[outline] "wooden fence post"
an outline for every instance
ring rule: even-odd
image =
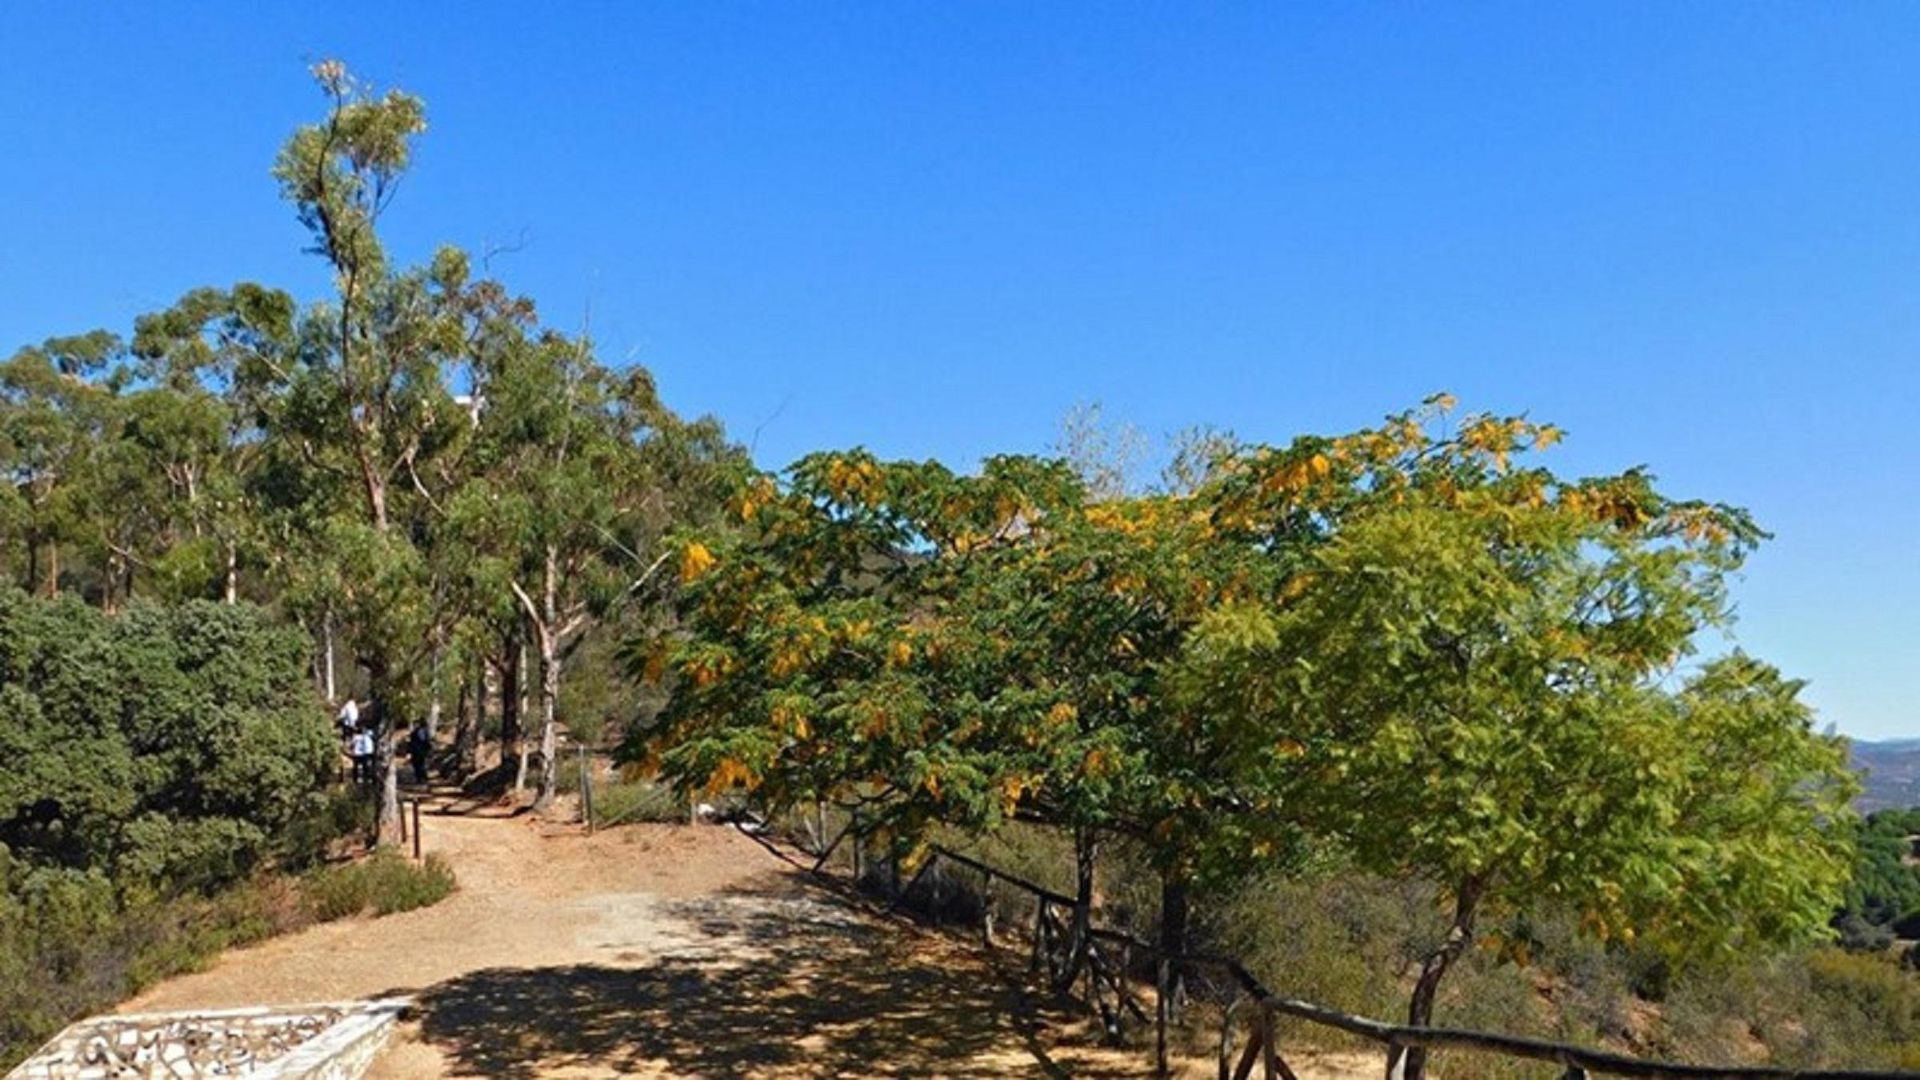
[[[1240,1002],[1238,993],[1222,1010],[1220,1038],[1217,1057],[1217,1080],[1232,1080],[1232,1060],[1235,1014]]]
[[[414,860],[418,862],[422,860],[422,847],[420,809],[420,799],[411,799],[412,825],[412,843]]]
[[[1157,1074],[1163,1076],[1168,1074],[1167,1032],[1169,1015],[1169,961],[1164,954],[1156,960],[1156,1007],[1155,1016],[1156,1044],[1155,1057]]]
[[[582,812],[587,832],[590,836],[594,830],[594,820],[591,759],[587,746],[582,742],[578,747],[578,755]]]
[[[1274,1014],[1271,1008],[1263,1005],[1261,1015],[1263,1072],[1266,1080],[1281,1080],[1281,1073],[1277,1053]]]
[[[1032,949],[1029,973],[1030,977],[1037,977],[1041,969],[1047,931],[1046,918],[1047,899],[1043,896],[1037,896],[1032,933]]]

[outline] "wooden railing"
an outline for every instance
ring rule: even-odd
[[[1266,1080],[1296,1080],[1280,1051],[1276,1019],[1283,1014],[1379,1043],[1392,1057],[1413,1048],[1484,1053],[1560,1066],[1564,1080],[1584,1080],[1588,1075],[1705,1080],[1917,1080],[1918,1072],[1809,1070],[1756,1066],[1703,1066],[1651,1060],[1558,1042],[1481,1031],[1397,1025],[1347,1013],[1274,993],[1234,958],[1199,954],[1166,955],[1157,945],[1113,929],[1093,928],[1083,951],[1087,1001],[1109,1031],[1117,1033],[1126,1014],[1146,1023],[1149,1016],[1133,986],[1136,959],[1152,961],[1156,986],[1152,1013],[1158,1066],[1166,1072],[1169,1012],[1176,976],[1212,971],[1231,995],[1223,1011],[1217,1057],[1219,1080],[1248,1080],[1257,1066]],[[1060,912],[1072,910],[1074,899],[949,849],[937,846],[894,901],[896,905],[942,860],[982,875],[988,896],[999,881],[1034,898],[1031,971],[1057,982],[1065,973],[1073,945]],[[1242,1019],[1247,1030],[1236,1060],[1235,1050]],[[990,944],[993,932],[990,918],[983,929]]]

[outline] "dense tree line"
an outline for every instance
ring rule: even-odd
[[[1737,508],[1663,495],[1644,472],[1571,479],[1531,463],[1560,433],[1522,418],[1454,415],[1442,397],[1371,430],[1248,447],[1211,437],[1206,467],[1159,492],[1104,492],[1062,461],[1002,456],[969,477],[932,463],[883,462],[864,452],[822,453],[742,484],[730,528],[688,538],[682,550],[680,623],[634,642],[635,668],[675,689],[661,722],[632,746],[685,786],[744,791],[777,807],[825,801],[849,807],[908,858],[937,825],[983,831],[1020,819],[1072,831],[1082,867],[1074,933],[1085,934],[1094,849],[1104,837],[1125,837],[1160,873],[1162,945],[1183,953],[1195,894],[1330,847],[1362,868],[1433,882],[1447,899],[1449,932],[1418,961],[1407,1018],[1429,1023],[1438,986],[1488,919],[1542,902],[1577,911],[1587,934],[1663,950],[1676,963],[1815,935],[1825,927],[1851,870],[1853,780],[1841,740],[1816,733],[1796,682],[1746,654],[1690,660],[1702,633],[1729,620],[1725,581],[1764,534]],[[1406,1077],[1423,1073],[1423,1053],[1394,1063]]]
[[[1920,833],[1920,808],[1901,810],[1881,810],[1868,815],[1860,824],[1856,867],[1837,924],[1845,941],[1858,948],[1886,948],[1897,938],[1911,939],[1920,937],[1920,848],[1915,847]],[[1908,956],[1909,963],[1920,961],[1920,956]]]
[[[720,480],[743,460],[712,420],[685,421],[661,402],[645,369],[601,364],[588,337],[543,326],[531,301],[476,273],[465,252],[444,247],[418,267],[395,263],[378,229],[425,125],[423,103],[404,92],[375,93],[329,61],[314,68],[327,105],[322,120],[299,128],[281,150],[272,173],[332,274],[332,295],[307,302],[256,282],[191,290],[170,308],[138,318],[127,335],[102,330],[48,340],[0,362],[0,456],[14,482],[0,490],[0,536],[5,568],[22,587],[45,597],[76,596],[109,613],[143,600],[254,601],[308,631],[313,679],[332,698],[363,682],[379,729],[380,831],[398,827],[389,732],[397,717],[439,719],[454,706],[462,761],[470,768],[488,704],[497,702],[505,762],[543,803],[553,798],[557,707],[565,664],[591,627],[647,618],[667,529],[711,514]]]

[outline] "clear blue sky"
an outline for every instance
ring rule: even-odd
[[[1807,679],[1825,718],[1860,736],[1920,735],[1920,5],[1492,5],[572,4],[0,5],[0,349],[102,324],[116,329],[194,286],[254,278],[316,296],[326,285],[266,171],[288,129],[319,114],[305,64],[327,55],[428,99],[432,127],[390,221],[393,245],[412,258],[440,243],[519,247],[492,267],[570,329],[587,309],[606,354],[649,364],[677,408],[717,414],[770,465],[825,445],[968,463],[989,452],[1045,449],[1070,405],[1090,400],[1155,435],[1204,420],[1261,440],[1352,428],[1446,388],[1468,408],[1532,412],[1571,431],[1557,464],[1581,472],[1649,464],[1675,492],[1747,504],[1776,535],[1739,586],[1742,644]]]

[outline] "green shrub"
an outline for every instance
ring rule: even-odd
[[[110,617],[71,598],[33,599],[15,589],[0,589],[0,761],[0,842],[19,863],[107,872],[121,885],[148,885],[165,894],[210,891],[244,878],[282,854],[281,840],[324,788],[334,762],[334,741],[305,673],[307,644],[297,628],[276,625],[251,606],[193,602],[169,608],[143,603]]]
[[[72,1019],[103,1009],[160,979],[202,968],[223,950],[303,927],[311,918],[296,883],[278,875],[249,880],[209,897],[122,897],[102,875],[41,868],[15,879],[10,890],[0,892],[0,1069],[11,1066]]]
[[[594,811],[596,823],[606,825],[645,822],[667,823],[685,821],[688,813],[687,804],[669,787],[651,779],[617,780],[602,787],[596,786],[594,793]]]
[[[418,866],[396,852],[383,848],[364,860],[316,871],[303,885],[309,910],[316,921],[331,921],[370,912],[376,915],[388,915],[430,905],[450,894],[456,883],[450,866],[435,853]]]

